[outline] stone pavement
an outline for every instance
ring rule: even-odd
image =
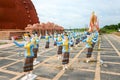
[[[100,44],[97,44],[94,49],[93,56],[97,61],[98,62],[95,62],[85,63],[84,60],[86,52],[85,46],[83,43],[79,43],[81,44],[77,46],[79,47],[75,47],[71,50],[70,57],[70,61],[68,70],[62,70],[61,60],[58,60],[57,57],[57,47],[54,47],[53,44],[52,40],[50,45],[51,47],[50,49],[46,49],[44,48],[45,44],[45,41],[43,40],[40,46],[39,54],[38,59],[41,63],[38,63],[40,64],[34,66],[34,70],[33,73],[39,76],[34,80],[120,80],[120,46],[120,38],[116,36],[111,34],[112,35],[104,35],[100,37]],[[3,48],[5,49],[0,49],[0,80],[20,80],[20,78],[24,76],[24,73],[22,69],[24,59],[23,54],[24,49],[23,48],[19,48],[15,46],[11,46],[13,47]],[[103,60],[104,63],[101,66],[100,60]],[[19,54],[20,53],[22,54]]]

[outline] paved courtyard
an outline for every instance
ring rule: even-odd
[[[34,68],[33,73],[37,75],[37,78],[34,80],[120,80],[120,37],[111,34],[109,35],[102,35],[100,38],[100,43],[96,45],[93,52],[93,56],[97,61],[92,62],[88,63],[84,62],[84,60],[86,52],[85,45],[82,43],[80,43],[77,47],[73,47],[71,50],[70,55],[70,61],[68,70],[62,70],[62,65],[61,60],[58,60],[57,57],[57,47],[54,47],[53,45],[53,41],[51,41],[50,46],[52,46],[48,49],[46,49],[44,48],[45,44],[45,42],[43,39],[41,42],[39,52],[38,59],[40,62],[39,64],[34,66]],[[24,76],[24,73],[22,68],[23,66],[24,59],[23,55],[24,49],[22,48],[18,48],[18,47],[13,45],[13,46],[2,49],[0,49],[0,80],[20,80],[20,78]],[[100,61],[104,61],[102,65]]]

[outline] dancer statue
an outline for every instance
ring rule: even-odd
[[[14,44],[15,43],[18,47],[24,47],[25,49],[25,54],[24,52],[25,59],[24,66],[23,69],[25,73],[26,71],[26,76],[21,79],[22,80],[29,80],[33,79],[37,77],[36,75],[32,74],[33,66],[34,53],[33,52],[34,45],[31,41],[31,36],[29,34],[25,34],[24,38],[25,40],[25,42],[23,43],[19,43],[16,41],[15,40],[12,36],[12,40]]]

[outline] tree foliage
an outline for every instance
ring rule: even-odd
[[[120,30],[120,23],[116,24],[118,25],[113,24],[109,25],[107,25],[102,28],[101,28],[100,32],[101,30],[101,33],[108,33],[117,32],[118,30],[119,28]]]

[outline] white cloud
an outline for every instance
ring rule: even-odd
[[[90,16],[92,11],[95,11],[100,21],[99,20],[100,24],[101,27],[105,25],[114,24],[119,23],[120,19],[119,14],[120,16],[120,7],[119,5],[120,1],[118,0],[98,0],[100,1],[96,0],[32,0],[34,4],[38,14],[41,22],[45,22],[50,21],[63,26],[66,28],[73,27],[71,28],[78,27],[76,28],[80,27],[84,27],[86,24],[89,25]]]

